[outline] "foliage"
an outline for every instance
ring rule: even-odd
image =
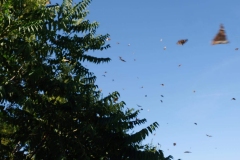
[[[44,6],[45,1],[19,0],[15,1],[9,0],[1,0],[0,21],[0,50],[1,54],[0,61],[0,136],[1,140],[0,149],[0,159],[104,159],[150,159],[154,160],[171,159],[171,157],[164,158],[163,154],[161,150],[154,152],[145,148],[141,144],[148,134],[155,130],[159,126],[156,122],[134,134],[128,134],[136,125],[140,125],[146,122],[146,119],[137,120],[137,117],[140,111],[124,110],[124,102],[115,103],[119,96],[119,92],[114,92],[103,98],[95,85],[96,76],[83,66],[84,61],[97,64],[109,62],[110,58],[100,58],[85,54],[89,51],[100,50],[105,50],[111,46],[105,44],[105,40],[110,35],[96,35],[96,30],[98,26],[97,22],[91,23],[85,19],[88,13],[85,8],[90,4],[90,0],[85,0],[73,6],[71,0],[64,0],[61,6],[57,5]]]

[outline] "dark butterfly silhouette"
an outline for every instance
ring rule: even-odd
[[[211,137],[213,136],[206,134],[206,136]]]
[[[141,106],[137,104],[138,107],[143,107]]]
[[[190,151],[186,151],[183,153],[192,153]]]
[[[173,143],[173,146],[176,146],[176,143]]]
[[[123,59],[122,58],[122,57],[119,57],[120,60],[124,62],[127,62]]]
[[[114,98],[114,102],[115,104],[117,100],[118,102],[118,98]]]
[[[161,97],[164,97],[162,94]]]
[[[235,48],[235,50],[238,50],[238,48]]]
[[[178,41],[177,44],[180,45],[184,45],[188,40],[189,39],[182,39]]]
[[[232,100],[236,100],[236,98],[232,98]]]
[[[215,37],[212,41],[212,45],[219,44],[225,44],[229,43],[226,38],[226,36],[224,28],[222,24],[221,23],[219,31]]]
[[[196,125],[197,125],[197,123],[193,123]]]

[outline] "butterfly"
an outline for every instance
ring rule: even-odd
[[[232,98],[232,100],[236,100],[236,98]]]
[[[193,123],[196,125],[197,125],[197,123]]]
[[[119,57],[120,60],[124,62],[127,62],[123,59],[122,58],[122,57]]]
[[[137,104],[138,107],[143,107],[141,106]]]
[[[117,100],[118,102],[118,98],[114,98],[114,102],[115,104]]]
[[[183,153],[192,153],[190,151],[186,151]]]
[[[178,41],[177,44],[180,45],[184,45],[188,40],[189,39],[182,39]]]
[[[174,146],[176,146],[176,143],[173,143]]]
[[[213,136],[206,134],[206,136],[211,137]]]
[[[219,31],[215,37],[212,41],[212,45],[219,44],[225,44],[229,43],[226,38],[226,36],[224,28],[222,24],[221,23]]]

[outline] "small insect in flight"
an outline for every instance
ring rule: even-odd
[[[188,40],[189,39],[182,39],[178,41],[177,44],[180,45],[184,45]]]
[[[192,153],[190,151],[186,151],[183,153]]]
[[[164,84],[160,84],[163,86],[164,86]]]
[[[206,134],[206,136],[211,137],[213,136]]]
[[[119,59],[123,62],[127,62],[123,59],[122,58],[122,57],[119,57]]]
[[[193,123],[196,125],[197,125],[197,123]]]
[[[143,107],[141,106],[137,104],[135,104],[139,107]]]
[[[219,44],[226,44],[230,42],[228,40],[227,42],[225,31],[223,26],[221,23],[219,31],[212,41],[212,45]]]
[[[176,146],[176,143],[173,143],[173,146]]]
[[[232,98],[232,100],[236,100],[236,98]]]

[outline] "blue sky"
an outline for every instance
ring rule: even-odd
[[[97,21],[101,24],[96,34],[110,34],[111,40],[106,42],[112,45],[110,49],[103,51],[96,51],[90,54],[99,57],[108,57],[112,59],[110,63],[98,65],[86,64],[88,68],[97,75],[97,83],[105,96],[114,91],[118,91],[121,95],[120,100],[127,102],[125,107],[139,109],[136,104],[141,105],[143,109],[138,118],[147,118],[147,124],[137,127],[135,132],[156,121],[160,124],[155,135],[150,135],[144,143],[162,144],[160,148],[166,156],[171,155],[176,159],[189,160],[213,160],[240,159],[239,149],[240,137],[240,131],[239,127],[240,117],[240,50],[236,51],[235,48],[240,48],[240,1],[234,0],[229,3],[225,0],[205,0],[201,1],[185,0],[178,1],[174,0],[131,1],[127,0],[116,1],[112,0],[93,0],[88,9],[90,13],[88,17],[89,21]],[[220,24],[224,25],[227,37],[230,43],[212,46],[211,42],[219,30]],[[179,39],[188,39],[187,43],[182,46],[176,44]],[[52,4],[57,2],[61,5],[61,1],[53,0]],[[119,61],[120,55],[126,62]],[[208,138],[206,134],[213,136]],[[184,151],[193,152],[188,154]]]

